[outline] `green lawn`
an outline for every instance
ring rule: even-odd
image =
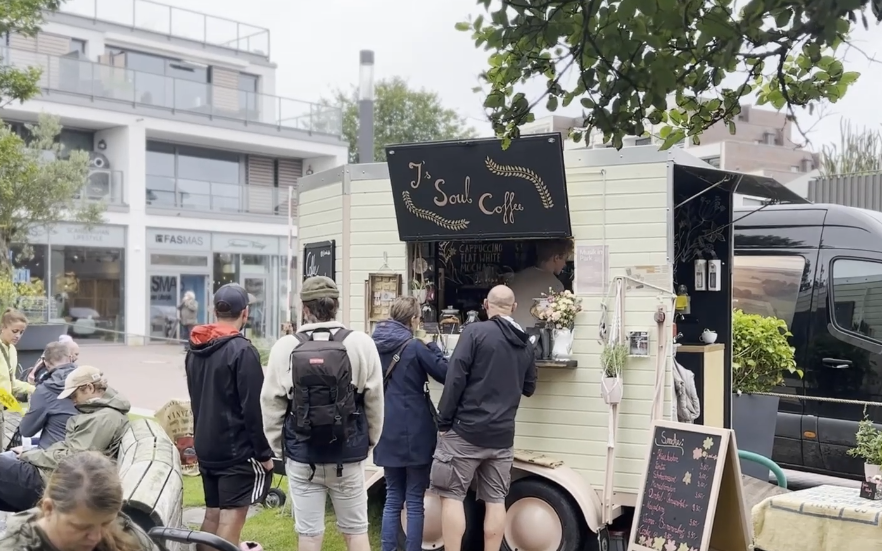
[[[243,533],[243,540],[258,541],[266,551],[289,551],[297,548],[297,537],[294,532],[289,498],[284,507],[277,509],[264,509],[247,520]],[[329,501],[326,516],[326,532],[322,551],[345,551],[346,547],[343,538],[336,529],[334,514]],[[197,507],[205,505],[200,477],[184,477],[183,507]],[[371,499],[369,506],[369,513],[371,525],[369,531],[372,549],[380,549],[380,526],[382,510],[382,499]],[[285,477],[275,476],[274,485],[281,488],[287,494],[287,483]]]
[[[294,531],[290,496],[288,496],[285,506],[278,509],[264,509],[246,521],[242,540],[258,541],[266,551],[289,551],[297,549],[297,537]],[[345,542],[336,527],[334,514],[329,499],[326,511],[326,532],[323,544],[323,551],[346,551]],[[382,511],[382,495],[372,495],[369,504],[369,514],[370,524],[369,533],[372,549],[380,549],[380,531]],[[187,508],[204,506],[204,498],[202,485],[200,477],[183,477],[183,506]],[[275,476],[274,485],[288,494],[288,486],[285,477]],[[129,414],[133,421],[141,416]]]

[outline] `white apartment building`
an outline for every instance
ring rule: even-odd
[[[141,344],[175,333],[176,306],[185,290],[197,293],[201,322],[209,319],[210,296],[221,284],[236,281],[254,295],[252,329],[255,335],[275,335],[285,316],[289,188],[296,188],[299,177],[346,163],[347,155],[340,110],[276,95],[276,65],[269,59],[269,30],[146,0],[71,0],[57,13],[49,13],[38,37],[7,36],[0,52],[4,64],[42,67],[42,95],[24,104],[11,104],[1,111],[4,120],[19,129],[43,112],[59,115],[64,126],[61,139],[66,148],[92,151],[92,170],[80,200],[106,202],[104,223],[91,229],[68,223],[32,235],[33,258],[16,261],[17,278],[39,278],[50,296],[50,318],[71,323],[73,336]]]

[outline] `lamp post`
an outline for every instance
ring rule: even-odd
[[[369,163],[374,161],[374,52],[370,50],[361,50],[360,55],[359,88],[359,127],[357,143],[358,163]]]

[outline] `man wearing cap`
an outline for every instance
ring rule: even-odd
[[[0,456],[0,510],[15,512],[26,510],[35,506],[41,497],[46,481],[61,461],[70,455],[86,450],[99,451],[111,457],[116,457],[123,434],[130,423],[127,416],[130,409],[129,401],[108,386],[107,380],[98,368],[84,365],[73,369],[66,377],[64,387],[58,396],[57,400],[72,400],[78,412],[67,421],[65,438],[44,449],[40,448],[21,452],[17,459]]]
[[[304,322],[295,335],[287,335],[278,340],[271,350],[261,397],[264,430],[276,455],[285,457],[299,551],[321,551],[323,539],[326,495],[330,494],[336,516],[336,523],[346,542],[348,551],[369,551],[367,498],[364,475],[364,463],[382,433],[384,401],[382,368],[378,351],[371,337],[361,331],[348,331],[336,318],[339,306],[339,291],[334,281],[327,277],[315,276],[304,280],[300,294]],[[297,416],[288,414],[294,396],[293,353],[303,343],[317,341],[341,343],[348,359],[355,396],[354,434],[347,439],[328,444],[298,439]],[[297,388],[298,392],[310,390]]]
[[[218,289],[213,300],[216,323],[194,327],[190,334],[190,348],[185,360],[186,375],[194,421],[194,445],[201,475],[207,511],[201,529],[238,545],[249,506],[262,501],[270,489],[273,475],[273,453],[263,432],[260,404],[260,394],[264,378],[258,350],[240,333],[249,316],[249,294],[239,284],[227,284]]]

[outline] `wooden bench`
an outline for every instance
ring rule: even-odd
[[[179,451],[158,423],[150,419],[138,419],[131,422],[122,439],[118,460],[119,472],[124,494],[124,504],[123,511],[146,531],[155,526],[182,527],[183,499],[183,485]]]

